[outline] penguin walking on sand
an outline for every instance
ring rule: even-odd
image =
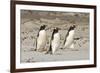
[[[36,49],[34,50],[39,51],[41,52],[45,50],[45,48],[47,40],[47,34],[45,29],[46,27],[46,25],[42,25],[40,28],[40,29],[37,36],[36,43]]]
[[[59,28],[54,28],[53,31],[50,42],[50,47],[47,53],[49,53],[54,54],[57,49],[59,49],[60,45],[60,36],[59,31],[58,33]]]
[[[75,27],[77,26],[74,25],[70,26],[70,27],[65,37],[64,44],[64,45],[63,49],[68,48],[69,48],[73,49],[74,47],[74,41],[75,29]]]

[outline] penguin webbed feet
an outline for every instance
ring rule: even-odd
[[[64,47],[59,48],[62,50],[63,50],[66,48]]]
[[[64,48],[59,48],[62,50],[64,50]]]
[[[37,49],[34,49],[34,51],[37,51]]]
[[[50,51],[48,51],[44,54],[52,54],[52,52]]]

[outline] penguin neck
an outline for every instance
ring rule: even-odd
[[[39,31],[41,32],[46,31],[44,30],[46,29],[42,29],[42,30]]]
[[[39,31],[45,30],[46,29],[42,29],[42,27]]]
[[[41,30],[39,33],[39,35],[47,34],[46,33],[46,31],[45,30]]]
[[[54,36],[54,38],[59,38],[60,36],[60,34],[59,33],[55,33]]]

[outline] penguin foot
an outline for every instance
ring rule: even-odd
[[[48,51],[44,54],[52,54],[52,52]]]
[[[49,54],[49,51],[48,51],[44,54]]]
[[[61,50],[65,50],[65,48],[60,48]]]
[[[33,51],[37,51],[35,48]]]

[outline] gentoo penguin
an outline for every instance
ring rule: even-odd
[[[75,25],[74,25],[70,26],[70,27],[65,37],[64,43],[64,47],[62,48],[72,48],[73,50],[74,46],[74,39],[75,29]]]
[[[54,28],[53,31],[50,42],[50,47],[47,53],[49,53],[54,54],[57,49],[59,49],[60,43],[60,36],[59,31],[58,33],[59,28]]]
[[[39,51],[40,51],[40,52],[45,50],[46,43],[47,41],[46,42],[47,37],[46,30],[45,31],[46,25],[42,25],[40,28],[40,29],[37,36],[36,45],[36,49],[34,50]]]

